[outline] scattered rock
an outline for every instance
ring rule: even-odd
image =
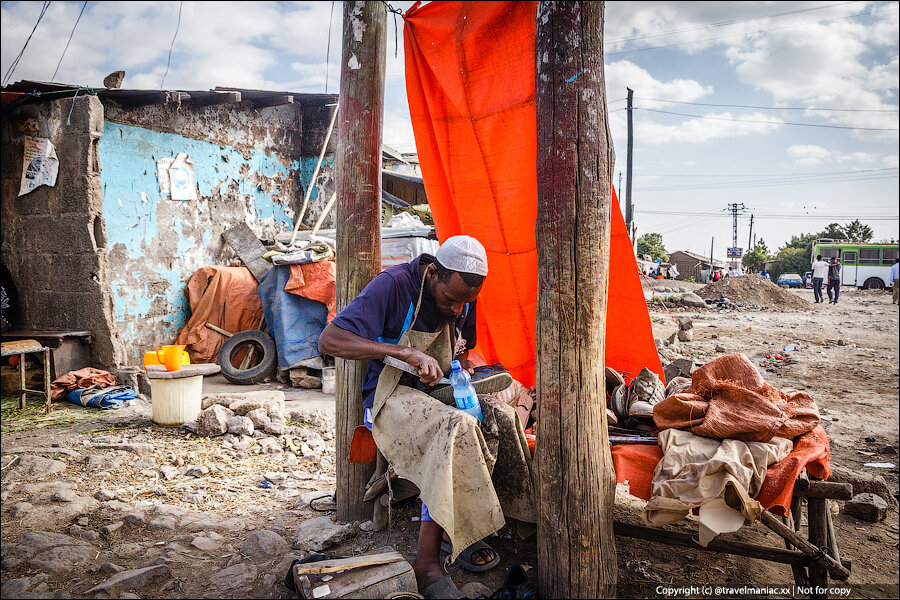
[[[693,337],[693,329],[686,329],[688,330],[680,329],[677,333],[678,340],[682,342],[688,342],[692,341]]]
[[[98,554],[98,550],[88,542],[62,534],[39,531],[27,533],[17,540],[3,545],[3,551],[5,555],[27,562],[30,567],[43,571],[58,574],[64,574],[73,571],[83,571],[89,566],[93,565]]]
[[[268,437],[259,439],[258,444],[262,453],[270,454],[279,453],[282,451],[282,446],[280,440]]]
[[[185,469],[184,475],[190,477],[201,477],[209,473],[209,468],[204,465],[190,465]]]
[[[706,308],[706,302],[699,296],[691,292],[681,295],[681,304],[691,307],[698,308]]]
[[[165,480],[171,480],[179,476],[179,470],[175,467],[171,465],[162,465],[160,468],[160,472]]]
[[[866,442],[872,443],[878,441],[876,437],[872,436],[868,436],[863,440]]]
[[[320,551],[339,543],[351,534],[351,524],[336,524],[329,517],[325,516],[308,520],[300,524],[294,536],[292,546],[297,549],[308,551]]]
[[[6,474],[6,478],[13,480],[32,480],[46,477],[60,473],[67,468],[67,463],[58,460],[45,458],[40,456],[26,455],[22,455],[15,464]]]
[[[858,495],[868,492],[873,493],[878,496],[890,506],[897,506],[897,502],[883,477],[879,475],[872,475],[864,472],[852,470],[848,468],[838,465],[832,465],[832,476],[829,481],[840,483],[850,483],[853,487],[853,494]]]
[[[249,418],[242,416],[234,416],[229,419],[227,423],[228,433],[235,435],[242,436],[246,435],[249,436],[253,434],[255,427],[254,422]]]
[[[219,404],[215,404],[200,413],[197,420],[198,427],[197,434],[202,437],[214,437],[225,434],[228,430],[228,421],[234,414],[231,410]]]
[[[247,597],[247,591],[253,584],[258,574],[258,571],[255,565],[246,563],[239,563],[227,567],[210,576],[210,587],[216,590],[233,590],[237,597]]]
[[[479,582],[470,582],[463,585],[459,588],[460,592],[467,598],[491,597],[492,590],[485,585]]]
[[[111,562],[106,562],[101,565],[98,570],[100,574],[105,575],[113,575],[122,572],[124,568],[115,564]]]
[[[294,387],[302,387],[308,389],[314,389],[321,388],[321,377],[316,374],[312,370],[305,367],[298,367],[296,368],[290,369],[289,374],[291,385]]]
[[[691,318],[686,316],[679,316],[674,318],[679,326],[680,330],[688,330],[693,328],[693,323]]]
[[[321,454],[327,451],[327,446],[322,436],[315,432],[309,432],[304,440],[314,454]]]
[[[285,472],[266,472],[263,476],[266,480],[276,485],[280,485],[284,483],[288,476]]]
[[[254,444],[253,437],[246,435],[232,442],[232,447],[234,450],[243,451],[248,449]]]
[[[264,408],[269,412],[284,412],[284,393],[280,391],[272,391],[264,390],[241,393],[225,393],[216,395],[218,400],[224,400],[229,399],[232,401],[227,405],[234,413],[242,416],[255,409]]]
[[[897,450],[892,445],[889,444],[881,446],[878,450],[878,453],[881,454],[895,456],[897,455]]]
[[[214,539],[210,537],[197,536],[191,542],[191,546],[205,552],[212,552],[217,550],[222,546],[223,542],[221,539]]]
[[[13,557],[4,557],[0,562],[0,570],[5,571],[10,571],[18,567],[22,562],[21,560]],[[1,594],[5,597],[5,593]]]
[[[181,425],[181,428],[193,434],[197,434],[199,427],[197,421],[188,421]]]
[[[286,425],[269,421],[271,422],[266,423],[263,428],[265,432],[274,435],[283,435],[288,432],[288,428]]]
[[[156,516],[147,523],[147,530],[175,530],[176,520],[173,516],[162,515],[164,516]]]
[[[873,493],[866,492],[861,494],[854,495],[851,499],[844,504],[843,511],[857,518],[872,522],[877,522],[883,520],[886,516],[888,509],[888,505],[884,499]]]
[[[70,526],[68,530],[70,535],[81,538],[88,541],[96,541],[99,537],[99,533],[91,529],[85,528],[76,524],[71,526]]]
[[[107,525],[102,528],[107,536],[111,536],[123,526],[123,521],[117,521]]]
[[[162,583],[170,577],[170,570],[168,566],[161,564],[144,568],[120,572],[103,583],[88,590],[85,595],[104,593],[112,595],[119,594],[128,590],[138,589],[146,593],[146,588]]]
[[[137,512],[126,514],[123,518],[123,522],[128,526],[133,528],[142,526],[145,521],[145,517],[144,513]]]
[[[117,450],[120,451],[138,454],[150,454],[154,449],[154,445],[147,443],[122,443],[118,444],[99,444],[94,447],[101,449]]]
[[[249,411],[245,416],[251,420],[256,428],[261,429],[270,421],[267,410],[264,408],[260,408]]]
[[[369,532],[374,530],[374,526],[373,522],[371,520],[360,523],[359,528],[362,531]]]
[[[94,494],[94,498],[101,502],[107,502],[105,501],[115,500],[118,496],[115,492],[102,488],[101,488]]]
[[[715,348],[715,352],[718,353],[724,353],[726,352],[726,348],[724,346],[720,345],[716,345]]]
[[[241,547],[240,552],[255,562],[267,562],[277,558],[284,554],[289,550],[289,546],[285,540],[278,534],[270,530],[261,530],[249,536],[244,542]]]

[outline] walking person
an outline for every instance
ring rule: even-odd
[[[832,257],[828,266],[828,275],[827,294],[829,298],[829,302],[837,305],[840,291],[841,279],[841,266],[835,257]]]
[[[892,303],[896,304],[900,303],[900,258],[897,258],[891,268],[890,274],[892,289]]]
[[[820,303],[823,301],[822,286],[823,282],[828,275],[829,267],[829,263],[823,260],[821,255],[817,255],[816,260],[812,265],[812,281],[815,303]],[[829,298],[831,298],[831,294],[829,290]]]

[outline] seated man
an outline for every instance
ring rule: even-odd
[[[508,464],[522,464],[532,495],[524,501],[508,502],[501,488],[495,491],[491,478],[499,446],[486,440],[487,429],[502,433],[512,419],[518,428],[522,427],[510,406],[491,408],[485,401],[484,434],[477,419],[425,393],[448,373],[451,360],[458,360],[470,373],[474,366],[468,359],[468,351],[476,345],[476,300],[488,271],[485,249],[475,238],[456,235],[445,241],[434,257],[424,254],[407,264],[394,266],[379,274],[322,332],[319,343],[320,351],[343,359],[368,360],[362,391],[366,426],[372,430],[376,443],[398,475],[418,485],[423,504],[415,571],[420,591],[427,597],[462,597],[441,569],[439,558],[443,539],[454,560],[462,553],[472,570],[484,570],[500,562],[496,552],[480,540],[504,526],[503,510],[511,505],[514,518],[533,521],[533,490],[530,477],[530,453],[523,461],[509,460],[510,452],[499,449],[505,472]],[[420,382],[401,380],[403,372],[382,362],[387,355],[417,368]],[[502,409],[508,417],[495,416]]]

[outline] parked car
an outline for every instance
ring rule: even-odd
[[[802,288],[804,285],[803,280],[799,274],[783,274],[778,277],[777,283],[780,287],[793,288]]]
[[[808,271],[804,273],[803,280],[803,287],[806,288],[810,288],[812,285],[812,271]]]

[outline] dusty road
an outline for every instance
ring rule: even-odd
[[[5,420],[2,441],[2,597],[81,597],[92,587],[128,574],[125,580],[96,593],[97,597],[252,597],[293,598],[281,582],[290,560],[312,552],[294,539],[300,523],[324,515],[309,509],[309,499],[328,494],[334,486],[333,412],[324,412],[320,394],[308,408],[295,402],[287,436],[256,435],[250,449],[241,449],[242,439],[227,447],[221,438],[199,438],[183,431],[153,426],[146,404],[108,414],[84,413],[81,419],[19,432]],[[831,444],[833,463],[885,477],[896,495],[899,469],[864,467],[871,462],[898,463],[898,309],[885,294],[845,290],[838,306],[810,304],[807,310],[783,312],[776,307],[746,312],[690,311],[694,324],[694,341],[681,344],[679,353],[701,363],[726,353],[742,352],[759,366],[766,355],[794,345],[786,361],[760,367],[767,380],[778,388],[809,391],[818,403]],[[620,597],[654,597],[657,585],[776,585],[792,583],[790,569],[783,565],[617,538]],[[854,597],[896,597],[898,577],[898,513],[894,507],[883,522],[867,524],[840,512],[836,517],[842,553],[853,560]],[[336,544],[325,551],[337,555],[365,552],[390,544],[412,560],[418,524],[418,501],[394,509],[391,530],[372,534],[359,522],[333,532]],[[457,584],[476,583],[469,593],[497,589],[509,564],[534,565],[534,537],[522,539],[511,528],[488,540],[502,555],[501,565],[484,576],[449,568]],[[650,306],[655,336],[664,339],[678,328],[668,312],[656,302]],[[615,518],[636,523],[642,502],[620,493]],[[781,547],[780,539],[757,526],[746,526],[735,538]],[[685,522],[672,529],[695,532],[697,523]],[[285,436],[302,449],[296,453],[283,446]],[[264,438],[270,451],[256,453]],[[792,292],[811,301],[811,291]]]

